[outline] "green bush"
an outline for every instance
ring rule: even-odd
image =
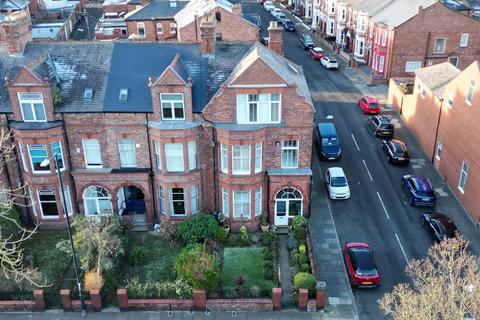
[[[177,236],[184,241],[188,243],[195,243],[202,242],[205,240],[218,240],[224,237],[224,233],[223,228],[219,226],[217,221],[214,216],[205,214],[197,214],[192,217],[185,220],[177,226]]]
[[[139,246],[141,247],[137,247],[133,248],[129,256],[129,261],[131,265],[135,266],[139,266],[143,265],[149,260],[148,255],[148,250],[144,247]]]
[[[136,299],[154,298],[173,299],[184,299],[192,297],[192,287],[186,282],[180,279],[173,281],[168,281],[153,283],[151,282],[143,283],[138,280],[139,279],[135,277],[127,281],[126,287],[129,297]]]
[[[306,229],[308,221],[304,216],[299,215],[292,218],[292,226],[293,230],[298,229]]]
[[[292,236],[301,243],[306,243],[306,240],[307,232],[306,228],[294,228],[292,232]]]
[[[301,265],[307,263],[308,263],[309,259],[307,255],[305,254],[299,254],[298,259],[298,263]]]
[[[263,255],[264,259],[268,261],[269,261],[273,260],[273,256],[271,252],[269,251],[265,251]]]
[[[218,288],[220,277],[219,265],[211,253],[205,252],[203,246],[198,244],[191,244],[184,248],[177,257],[175,263],[175,269],[179,278],[184,280],[196,289],[203,289],[209,292],[211,292]]]
[[[309,273],[310,271],[310,265],[307,263],[303,264],[300,267],[301,272],[304,272]]]
[[[270,246],[276,238],[276,233],[273,231],[271,230],[264,233],[263,232],[262,239],[262,245],[266,246]]]
[[[305,254],[306,252],[306,245],[304,244],[300,244],[298,250],[298,252],[302,253],[300,254]]]
[[[316,281],[314,276],[312,274],[304,272],[301,272],[294,275],[294,286],[296,290],[302,288],[310,290],[314,290]]]
[[[297,249],[299,245],[299,241],[297,239],[290,237],[289,237],[287,241],[287,248],[290,250]]]
[[[272,280],[273,278],[274,273],[273,270],[273,266],[270,264],[264,266],[264,276],[266,280]]]

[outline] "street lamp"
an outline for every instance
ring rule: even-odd
[[[54,153],[51,157],[44,160],[40,163],[40,167],[48,167],[52,159],[54,159],[55,169],[56,169],[62,195],[62,201],[63,211],[66,217],[68,234],[70,242],[73,257],[76,279],[79,292],[79,296],[81,305],[81,310],[83,317],[86,313],[85,306],[82,288],[82,284],[80,280],[79,269],[77,262],[76,253],[72,236],[69,217],[67,210],[66,200],[65,198],[63,182],[61,177],[60,170],[58,164],[57,153]]]

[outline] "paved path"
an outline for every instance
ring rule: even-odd
[[[278,257],[278,261],[280,268],[280,278],[282,293],[282,307],[293,307],[293,299],[292,276],[289,263],[289,255],[287,246],[288,234],[279,234],[277,242]]]

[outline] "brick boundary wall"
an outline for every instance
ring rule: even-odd
[[[24,311],[44,311],[45,309],[44,291],[41,289],[37,290],[33,290],[33,294],[34,300],[20,300],[4,301],[0,301],[0,312]]]
[[[255,299],[207,299],[207,309],[214,311],[273,311],[273,304],[272,299],[266,298],[259,298]]]
[[[67,289],[60,290],[60,295],[62,306],[65,311],[72,311],[72,310],[76,311],[81,310],[81,304],[80,300],[72,300],[71,295],[71,290]],[[102,307],[100,290],[90,290],[90,300],[84,300],[84,302],[86,309],[96,311],[101,311]]]

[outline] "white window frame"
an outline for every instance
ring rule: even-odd
[[[263,151],[263,147],[262,142],[255,144],[255,173],[261,172],[263,167],[262,163],[263,161],[263,156],[262,158]]]
[[[135,141],[132,139],[118,139],[117,142],[120,165],[123,168],[134,167],[138,166],[136,164],[136,148]],[[132,152],[133,154],[133,163],[123,163],[121,154],[123,153],[121,152]],[[127,148],[131,149],[132,150],[127,150]],[[127,141],[132,143],[126,143]]]
[[[457,67],[459,62],[459,57],[457,56],[453,56],[449,57],[449,62],[453,65]],[[454,64],[452,63],[452,59],[456,59],[456,64]]]
[[[37,174],[49,174],[50,172],[50,166],[46,166],[45,169],[46,170],[41,170],[39,171],[34,169],[34,163],[31,154],[32,147],[36,148],[40,148],[42,146],[45,151],[47,154],[47,155],[45,159],[48,159],[49,156],[48,153],[47,145],[45,144],[31,144],[33,145],[28,144],[27,146],[29,159],[30,159],[30,163],[32,171],[32,173]]]
[[[358,32],[362,32],[365,33],[367,28],[366,27],[367,23],[366,19],[367,20],[366,16],[362,15],[359,15],[358,20],[358,24],[357,29]]]
[[[189,169],[190,171],[196,169],[197,167],[197,144],[195,140],[191,141],[189,141],[187,145],[188,149],[188,155]]]
[[[25,155],[23,150],[23,146],[22,142],[18,142],[18,148],[22,163],[23,169],[25,172],[29,172],[28,166],[26,160]]]
[[[460,172],[458,187],[462,194],[465,192],[465,187],[467,182],[469,167],[466,161],[462,161],[462,164]],[[463,184],[462,182],[463,179]]]
[[[59,189],[60,198],[61,202],[61,207],[63,208],[64,203],[63,202],[63,196],[65,196],[65,200],[67,208],[65,210],[69,216],[73,215],[73,210],[69,186],[65,186],[64,188],[63,195],[60,188]]]
[[[24,122],[47,122],[47,118],[46,113],[45,106],[43,98],[43,94],[41,92],[35,93],[30,93],[20,92],[16,94],[18,99],[20,110],[21,110],[22,118]],[[33,118],[32,120],[25,120],[24,109],[22,105],[22,104],[29,105]],[[39,104],[41,103],[42,105],[43,115],[44,119],[38,119],[35,111],[34,104]],[[36,99],[31,98],[27,99],[28,98],[22,98],[24,95],[25,97],[28,95],[38,95],[38,98]]]
[[[160,104],[162,116],[162,120],[167,121],[174,121],[185,120],[185,111],[184,94],[182,93],[160,93]],[[170,118],[165,118],[163,110],[164,109],[163,104],[170,104],[170,108],[172,113],[172,117]],[[182,105],[182,111],[183,117],[176,117],[175,114],[175,104],[177,103],[181,103]],[[172,95],[181,95],[181,100],[163,100],[167,97],[165,96],[170,96]]]
[[[159,34],[163,34],[163,23],[161,22],[157,22],[156,25],[156,33]]]
[[[434,42],[434,44],[433,53],[437,54],[441,54],[445,52],[446,42],[446,38],[444,37],[439,37],[441,38],[436,38]],[[437,41],[440,41],[438,40],[442,40],[444,41],[443,44],[442,51],[437,51]]]
[[[384,69],[384,63],[385,57],[382,55],[379,56],[378,71],[383,73]]]
[[[459,46],[462,48],[464,48],[468,46],[468,44],[469,34],[467,33],[462,33],[461,35],[460,42]]]
[[[381,46],[385,47],[387,43],[388,31],[386,30],[384,30],[382,34],[381,45]]]
[[[192,214],[198,213],[199,211],[199,194],[198,187],[197,185],[193,185],[191,186],[190,195],[190,209]]]
[[[58,205],[56,197],[55,190],[51,189],[37,189],[37,197],[41,215],[43,219],[57,219],[59,218]],[[43,209],[42,207],[42,203],[55,203],[55,204],[57,208],[57,214],[55,215],[44,215]],[[43,201],[40,199],[41,193],[43,193],[42,195],[54,195],[55,199],[54,201]]]
[[[82,144],[84,156],[85,166],[87,169],[94,168],[102,168],[103,164],[101,154],[101,150],[100,143],[98,139],[82,139]],[[100,163],[98,164],[89,164],[87,154],[88,151],[94,152],[98,152],[99,160],[100,158]],[[98,151],[96,150],[88,150],[89,148],[94,147],[96,148],[98,145]]]
[[[91,185],[84,190],[83,195],[84,210],[85,216],[89,217],[102,216],[108,215],[109,213],[106,214],[102,213],[102,210],[100,204],[101,201],[107,201],[109,205],[109,208],[105,209],[109,212],[113,212],[112,199],[111,195],[107,189],[103,187],[95,185]],[[88,212],[88,206],[86,205],[86,201],[94,201],[96,214]],[[88,191],[89,193],[91,189],[95,190],[95,196],[91,196],[86,194]]]
[[[222,188],[222,210],[223,214],[227,217],[229,217],[229,193],[227,189]]]
[[[417,69],[421,68],[422,66],[422,62],[420,61],[407,61],[405,67],[405,72],[409,72],[412,73]]]
[[[443,146],[441,142],[442,141],[437,141],[436,151],[435,155],[436,159],[440,161],[441,159],[442,152]]]
[[[169,172],[184,172],[185,170],[184,157],[184,144],[182,143],[168,143],[164,144],[166,164],[166,171]],[[181,147],[181,153],[172,157],[171,153],[172,151],[177,152],[179,151],[180,145]]]
[[[251,172],[251,146],[249,145],[233,145],[232,148],[232,174],[237,175],[249,175]],[[248,169],[236,168],[235,164],[236,160],[239,160],[241,164],[240,167],[244,167],[244,161],[248,161]],[[248,156],[249,157],[245,156],[245,150],[247,150]],[[240,152],[240,155],[238,156],[235,155],[236,152]]]
[[[173,217],[181,217],[186,215],[187,213],[187,198],[188,194],[187,193],[186,188],[182,187],[178,188],[169,188],[169,201],[170,216]],[[181,214],[175,214],[174,211],[174,202],[183,202],[184,210],[185,213]],[[183,200],[174,200],[173,197],[173,189],[182,189],[183,191]],[[175,194],[179,194],[181,193],[177,193]]]
[[[470,79],[468,85],[467,93],[466,95],[465,102],[470,106],[472,105],[475,88],[476,83],[475,82],[473,79]]]
[[[174,22],[170,22],[170,34],[176,34],[177,32],[177,24]]]
[[[167,214],[167,209],[166,211],[167,205],[167,201],[166,201],[164,188],[162,186],[158,186],[158,190],[159,194],[158,193],[159,198],[160,212],[165,215]]]
[[[281,168],[298,168],[299,156],[299,141],[297,140],[285,140],[280,143],[282,143],[281,148],[282,146],[281,155]],[[284,163],[285,157],[284,153],[289,153],[290,150],[290,153],[295,154],[295,156],[296,162],[294,166],[285,166]],[[294,146],[292,143],[295,142]]]
[[[66,167],[65,159],[63,153],[63,149],[61,141],[55,141],[50,143],[50,147],[52,155],[52,158],[54,153],[53,148],[53,143],[58,142],[58,143],[60,150],[60,155],[62,162],[62,168],[61,166],[60,171],[65,171]],[[58,156],[58,153],[57,154]],[[57,168],[56,169],[57,171]]]
[[[228,145],[221,143],[220,150],[220,156],[221,168],[221,172],[226,173],[228,173]]]
[[[364,38],[356,38],[355,43],[355,55],[363,57],[364,53]]]
[[[251,219],[251,194],[250,190],[236,190],[238,191],[233,191],[233,218],[236,220],[242,220]],[[237,212],[236,207],[236,203],[237,205],[240,201],[241,200],[242,210],[242,212]],[[245,206],[248,205],[248,209],[244,213],[243,206]],[[245,199],[238,199],[241,197],[240,196]],[[248,198],[248,202],[244,200]]]
[[[146,31],[144,22],[138,22],[136,23],[137,31],[137,35],[143,38],[146,37]],[[140,30],[143,29],[143,34],[140,34]]]
[[[154,141],[154,146],[155,152],[154,150],[155,156],[155,160],[157,169],[162,170],[162,166],[161,149],[161,143],[157,141]]]
[[[255,203],[254,201],[255,207],[255,216],[260,216],[262,212],[262,187],[260,187],[255,190]]]
[[[237,94],[236,104],[237,118],[237,124],[276,124],[281,123],[281,94],[277,93],[270,94]],[[251,114],[250,106],[256,106],[256,111],[255,115]],[[252,99],[256,96],[257,100]],[[255,120],[251,120],[253,116]]]

